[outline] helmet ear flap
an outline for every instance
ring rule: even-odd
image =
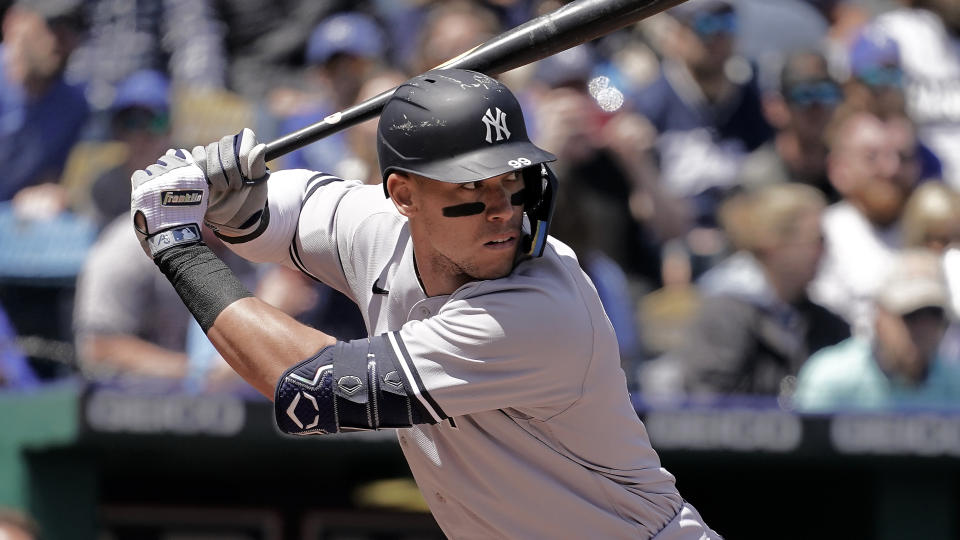
[[[551,169],[545,164],[541,164],[526,168],[522,172],[526,192],[524,208],[530,222],[531,229],[530,234],[524,238],[523,250],[527,255],[535,257],[541,256],[545,247],[549,226],[553,216],[556,201],[555,197],[558,187],[558,181]]]

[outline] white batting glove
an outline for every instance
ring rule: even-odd
[[[258,230],[264,218],[264,211],[267,200],[267,179],[269,175],[265,162],[266,145],[259,143],[253,131],[246,128],[236,135],[223,137],[220,141],[194,148],[193,157],[205,174],[210,186],[210,199],[205,218],[207,225],[227,241],[247,236]]]
[[[171,149],[153,165],[133,173],[132,178],[131,209],[136,233],[145,252],[153,258],[173,246],[193,244],[202,240],[200,224],[207,209],[208,187],[204,174],[187,151]]]

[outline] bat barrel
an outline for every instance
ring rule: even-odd
[[[531,20],[491,39],[466,53],[444,63],[439,67],[468,69],[494,75],[537,61],[575,46],[598,38],[687,0],[576,0],[554,11]]]
[[[454,68],[467,69],[493,75],[528,64],[577,45],[597,38],[681,3],[686,0],[576,0],[548,14],[538,17],[487,41],[471,50],[442,64],[437,68]],[[364,102],[329,116],[322,121],[282,137],[267,144],[266,159],[271,160],[325,137],[379,115],[395,88]]]

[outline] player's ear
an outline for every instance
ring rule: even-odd
[[[400,213],[408,218],[415,214],[417,210],[415,203],[415,183],[413,177],[407,174],[398,172],[392,172],[386,180],[388,192],[395,205]]]

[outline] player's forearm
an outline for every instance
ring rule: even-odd
[[[220,313],[206,335],[228,363],[236,372],[261,393],[272,400],[276,383],[285,370],[313,355],[325,347],[336,342],[334,337],[304,325],[279,310],[256,298],[250,297],[235,301]]]
[[[291,317],[252,296],[231,271],[206,245],[200,243],[172,248],[157,256],[156,261],[159,268],[169,280],[208,337],[227,362],[249,383],[268,398],[272,398],[274,386],[284,370],[313,355],[325,346],[334,343],[334,338],[301,324]]]

